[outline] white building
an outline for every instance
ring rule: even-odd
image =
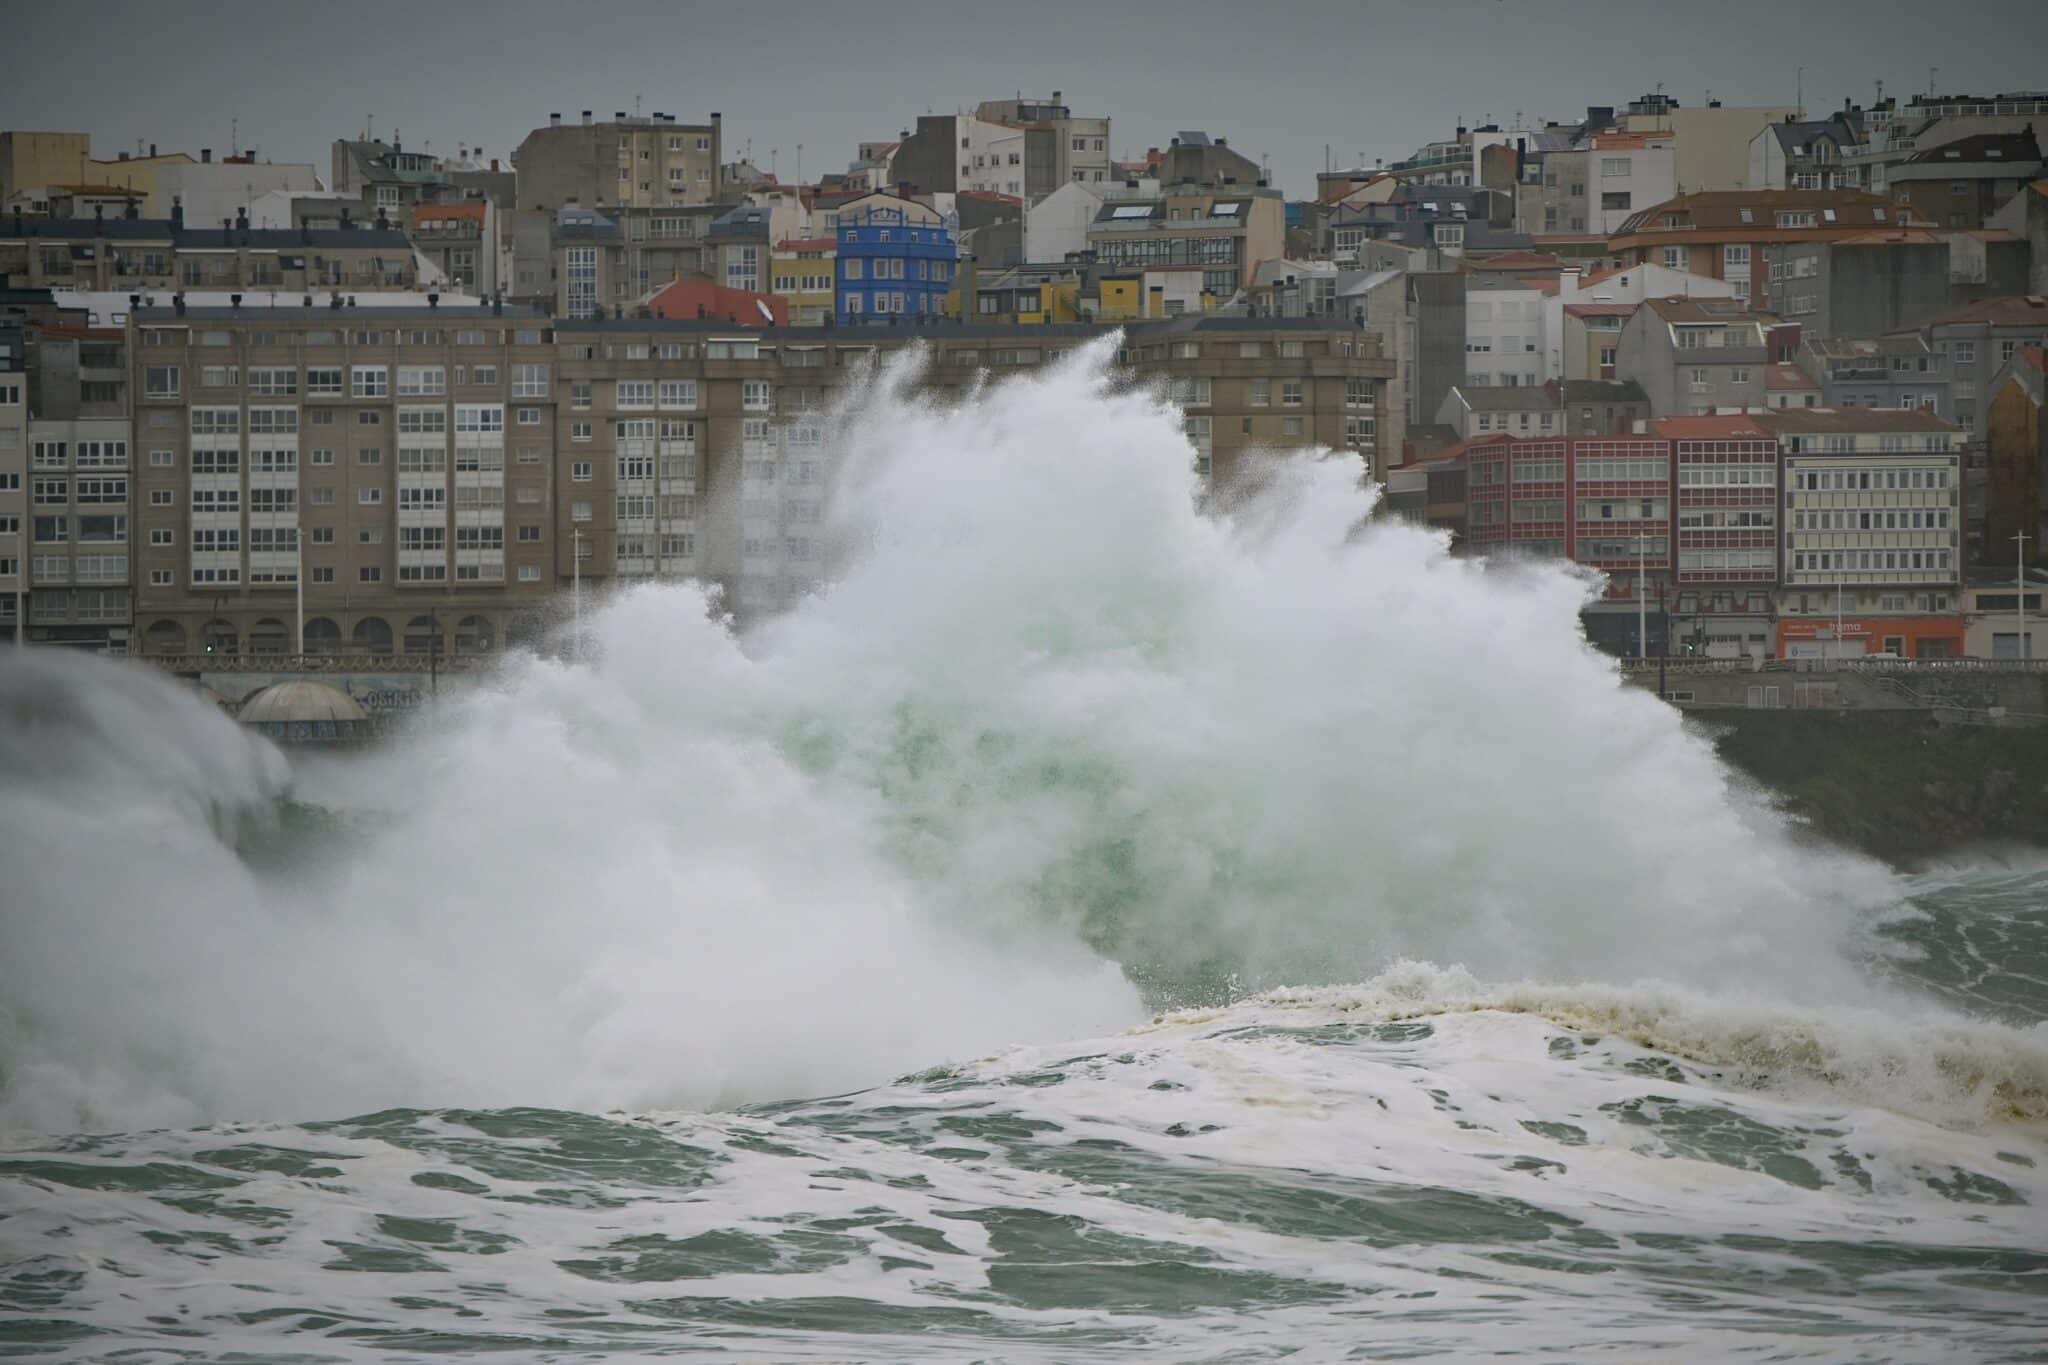
[[[311,164],[233,162],[164,163],[156,171],[155,188],[145,212],[150,217],[169,218],[174,201],[182,205],[185,223],[194,227],[216,227],[247,209],[252,211],[258,199],[269,194],[315,192],[323,188]],[[276,224],[259,222],[251,211],[251,226],[295,227],[289,220]]]
[[[1469,276],[1466,288],[1466,384],[1478,387],[1537,386],[1562,375],[1562,353],[1548,329],[1546,292],[1536,282],[1511,276],[1482,273]]]
[[[959,115],[955,127],[960,144],[958,189],[979,190],[1022,198],[1025,194],[1025,130],[1021,127],[968,115]]]
[[[1023,259],[1029,263],[1038,264],[1063,262],[1068,254],[1087,250],[1087,227],[1093,221],[1104,200],[1099,187],[1070,181],[1025,209],[1024,216]]]
[[[1586,162],[1588,230],[1601,235],[1613,235],[1628,217],[1644,208],[1669,201],[1678,195],[1675,139],[1653,133],[1595,134]]]

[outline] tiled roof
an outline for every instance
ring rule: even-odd
[[[776,250],[787,251],[836,251],[837,241],[833,236],[801,239],[785,239],[776,245]]]
[[[1745,415],[1710,415],[1706,416],[1677,416],[1651,420],[1649,424],[1652,433],[1669,439],[1688,440],[1770,439],[1773,434],[1758,425],[1756,418]]]
[[[1909,164],[1937,164],[1945,162],[1972,163],[2001,160],[2009,163],[2040,162],[2042,151],[2030,127],[2017,133],[1997,132],[1969,136],[1919,152],[1907,159]]]
[[[1722,232],[1738,229],[1753,236],[1779,231],[1813,232],[1826,229],[1840,231],[1884,225],[1892,207],[1884,197],[1859,190],[1749,190],[1705,191],[1686,194],[1638,212],[1625,221],[1615,236],[1622,239],[1636,234]],[[1775,216],[1778,211],[1812,211],[1816,216],[1812,228],[1777,229]],[[1689,226],[1668,228],[1661,225],[1664,217],[1676,214],[1687,220]],[[1835,212],[1832,222],[1823,217],[1826,209]],[[1750,222],[1742,219],[1743,210],[1750,211]]]
[[[1924,325],[1930,327],[1952,324],[1979,323],[2000,326],[2013,326],[2033,324],[2048,325],[2048,296],[2034,295],[2006,295],[1972,302],[1935,317]]]
[[[1795,364],[1775,363],[1766,367],[1764,382],[1766,390],[1816,390],[1822,387]]]
[[[1561,268],[1562,263],[1558,257],[1549,254],[1523,250],[1510,250],[1496,255],[1468,262],[1470,270],[1477,271],[1555,270]]]
[[[1844,246],[1857,245],[1942,245],[1942,239],[1933,232],[1923,229],[1891,228],[1856,233],[1836,239],[1836,245]]]
[[[1687,298],[1646,299],[1647,306],[1667,322],[1690,324],[1728,324],[1754,322],[1775,323],[1776,319],[1768,315],[1754,312],[1745,304],[1732,299]]]
[[[1632,316],[1640,306],[1633,303],[1596,303],[1594,304],[1564,304],[1564,311],[1569,315],[1581,317],[1591,317],[1612,316],[1625,317]]]

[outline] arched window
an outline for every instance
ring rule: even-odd
[[[365,617],[356,624],[351,636],[352,642],[359,652],[387,655],[391,652],[392,632],[388,623],[379,617]]]
[[[341,632],[336,622],[327,617],[314,617],[307,620],[304,627],[304,648],[308,654],[320,654],[339,653],[341,646]]]
[[[187,648],[187,637],[184,628],[175,621],[159,620],[150,625],[145,633],[145,643],[147,652],[152,655],[180,655],[185,653]]]
[[[274,618],[265,618],[258,621],[252,628],[249,635],[250,652],[254,654],[285,654],[289,649],[291,644],[289,631],[283,622]]]
[[[231,623],[223,619],[216,618],[206,624],[201,633],[204,652],[217,655],[236,655],[240,652],[238,631]]]
[[[455,649],[459,654],[479,654],[491,652],[495,644],[495,632],[490,622],[481,616],[472,615],[463,618],[456,624]]]

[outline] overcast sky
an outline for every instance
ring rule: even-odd
[[[1730,104],[1793,103],[1801,63],[1809,111],[1890,94],[1924,91],[1932,65],[1942,90],[1981,93],[2048,86],[2048,4],[2040,0],[1720,0],[1683,6],[1590,0],[1306,0],[1302,3],[900,0],[861,4],[746,0],[584,0],[355,0],[341,7],[211,0],[103,0],[82,10],[50,0],[21,0],[0,43],[0,129],[88,130],[101,157],[140,143],[224,155],[235,123],[241,144],[274,161],[311,161],[325,178],[331,141],[366,129],[451,155],[461,143],[504,158],[550,112],[660,110],[690,122],[723,112],[729,158],[744,150],[790,179],[802,144],[802,173],[844,169],[859,140],[892,138],[921,112],[952,112],[988,98],[1061,92],[1077,114],[1110,116],[1116,154],[1134,156],[1185,128],[1201,128],[1268,162],[1278,184],[1295,198],[1310,194],[1328,144],[1337,165],[1396,158],[1466,122],[1577,118],[1588,104],[1621,104],[1659,86],[1688,106],[1712,94]]]

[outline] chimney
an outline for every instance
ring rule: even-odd
[[[203,148],[201,151],[201,160],[202,164],[211,164],[211,148]]]
[[[615,111],[614,117],[616,122],[623,123],[627,118],[625,111]]]
[[[153,159],[157,157],[158,153],[157,144],[149,144],[149,157]]]
[[[182,202],[182,196],[174,194],[170,217],[173,229],[182,229],[184,218]]]
[[[549,116],[550,120],[550,127],[560,127],[562,115],[558,112],[551,112]]]
[[[1215,145],[1219,147],[1227,147],[1228,143],[1227,138],[1220,136],[1214,139]]]
[[[231,293],[230,298],[231,307],[235,309],[239,309],[242,302],[242,294],[238,292],[236,293]]]
[[[494,293],[492,301],[492,310],[494,315],[498,316],[502,316],[503,308],[503,298],[501,293]]]
[[[584,109],[581,113],[581,122],[583,126],[591,126],[592,122],[592,110]]]
[[[246,206],[238,207],[235,220],[237,228],[244,231],[248,230],[250,223]]]
[[[117,154],[117,160],[124,163],[130,159],[130,155],[127,151],[122,151]]]
[[[495,174],[500,171],[499,159],[493,157],[490,161],[490,171]]]
[[[429,292],[426,296],[429,309],[433,310],[437,309],[439,298],[438,292]]]
[[[94,216],[96,223],[104,220],[104,203],[94,203]]]
[[[186,302],[184,293],[180,291],[173,295],[173,303],[174,311],[177,316],[182,317],[186,315]]]
[[[139,219],[139,201],[131,195],[125,202],[124,217],[131,220]]]

